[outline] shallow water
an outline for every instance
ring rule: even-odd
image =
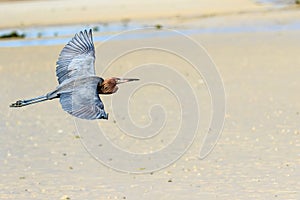
[[[255,2],[265,4],[270,4],[276,7],[283,7],[295,4],[295,0],[255,0]]]
[[[70,36],[72,37],[74,34],[82,30],[91,28],[95,32],[101,31],[101,33],[113,32],[117,32],[140,27],[132,23],[130,25],[126,22],[119,22],[121,23],[106,24],[106,23],[86,25],[76,25],[54,26],[43,26],[23,28],[13,29],[6,29],[0,30],[0,35],[8,34],[16,30],[20,34],[25,34],[25,39],[14,39],[14,38],[7,40],[0,40],[0,47],[18,47],[23,46],[52,45],[56,45],[63,44],[69,41]],[[99,41],[105,40],[109,36],[98,36],[97,39]]]
[[[18,32],[26,35],[26,39],[12,39],[0,40],[0,47],[10,47],[33,46],[40,46],[59,45],[67,43],[74,34],[82,30],[91,28],[94,30],[94,41],[99,42],[107,40],[114,33],[129,30],[143,28],[147,28],[152,27],[136,23],[113,23],[111,24],[77,25],[58,26],[38,27],[34,27],[19,29],[17,29]],[[214,27],[196,28],[198,29],[188,27],[184,28],[177,29],[175,28],[170,28],[187,35],[200,34],[216,33],[220,34],[233,33],[241,33],[270,32],[292,30],[300,30],[300,21],[297,22],[282,24],[271,23],[267,24],[249,24],[243,25]],[[166,37],[170,36],[169,33],[163,29],[158,29],[157,34],[133,34],[129,37],[121,37],[121,39],[135,39],[139,38],[160,37]],[[0,35],[6,34],[11,32],[15,30],[15,29],[0,30]],[[101,32],[101,35],[95,33],[95,32]]]

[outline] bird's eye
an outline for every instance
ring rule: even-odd
[[[107,90],[109,88],[106,86],[105,85],[104,90]]]

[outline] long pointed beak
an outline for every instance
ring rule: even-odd
[[[117,78],[117,84],[125,83],[133,81],[137,81],[140,79],[132,78]]]

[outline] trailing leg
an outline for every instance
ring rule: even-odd
[[[21,107],[36,103],[38,103],[43,101],[50,100],[47,97],[47,95],[43,96],[41,96],[26,100],[19,100],[14,103],[11,104],[10,107]]]

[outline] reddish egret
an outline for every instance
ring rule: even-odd
[[[26,100],[20,100],[10,105],[10,107],[20,107],[56,98],[60,98],[60,102],[64,110],[70,114],[76,117],[89,120],[96,119],[108,119],[108,114],[104,111],[104,106],[98,94],[114,94],[118,89],[117,85],[122,83],[139,80],[140,79],[118,78],[113,77],[104,80],[100,77],[96,77],[94,64],[95,62],[95,50],[92,35],[92,30],[85,30],[74,36],[61,51],[56,66],[56,74],[59,84],[55,90],[46,94],[46,95]]]

